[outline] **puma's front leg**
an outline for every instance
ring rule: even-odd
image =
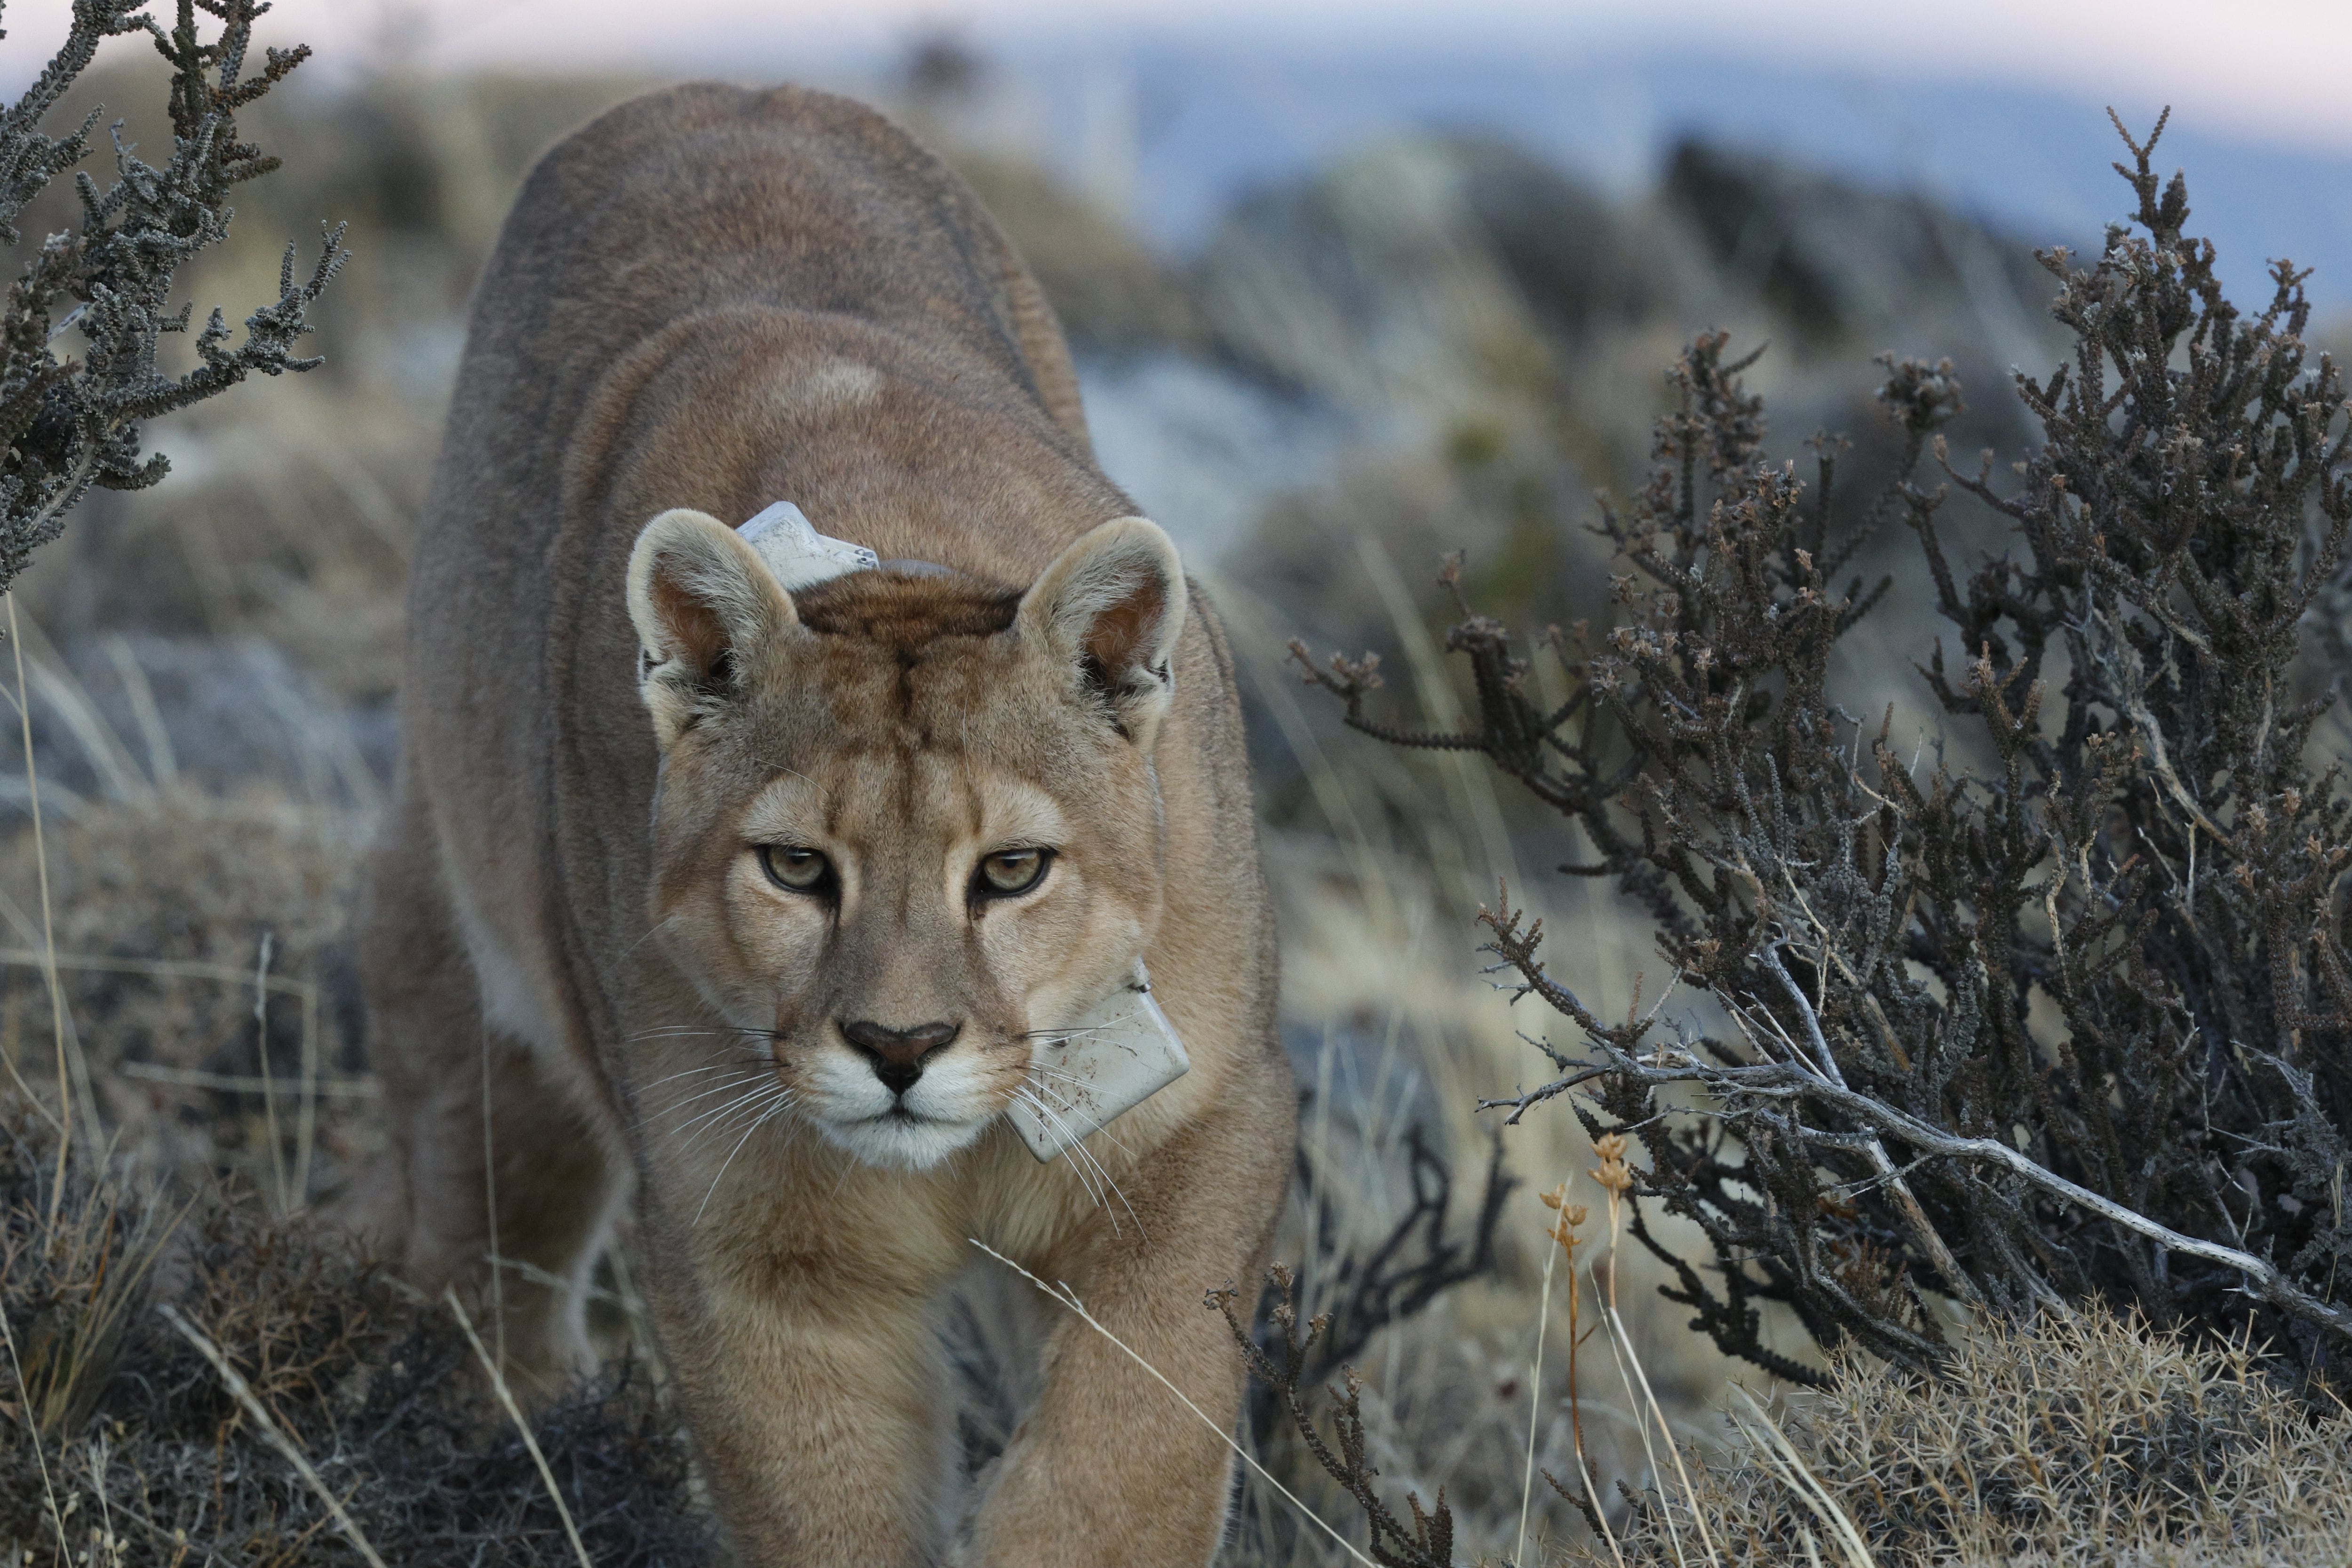
[[[939,1561],[938,1500],[946,1460],[934,1405],[935,1353],[921,1300],[903,1292],[881,1293],[842,1278],[828,1266],[803,1275],[793,1258],[768,1254],[757,1265],[677,1288],[656,1283],[654,1305],[721,1517],[729,1521],[740,1560],[751,1568],[912,1568]]]
[[[1205,1290],[1233,1281],[1250,1290],[1261,1276],[1270,1238],[1272,1204],[1183,1203],[1141,1205],[1150,1228],[1147,1237],[1128,1225],[1068,1277],[1095,1318],[1171,1382],[1215,1426],[1205,1423],[1118,1346],[1063,1309],[1044,1349],[1042,1394],[1008,1447],[997,1486],[982,1507],[972,1539],[972,1561],[988,1568],[1202,1568],[1222,1543],[1233,1452],[1220,1435],[1237,1424],[1243,1387],[1239,1358],[1222,1317],[1203,1306]],[[1136,1191],[1198,1194],[1255,1182],[1278,1189],[1284,1172],[1274,1160],[1229,1156],[1213,1184],[1192,1180],[1202,1163],[1177,1161],[1136,1180]],[[1235,1226],[1236,1210],[1265,1220]]]

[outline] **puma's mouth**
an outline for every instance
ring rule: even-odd
[[[898,1104],[875,1114],[851,1119],[814,1118],[814,1125],[825,1140],[870,1165],[917,1172],[932,1166],[975,1141],[988,1126],[989,1119],[968,1120],[928,1116]]]

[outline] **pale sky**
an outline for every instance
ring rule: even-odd
[[[2352,0],[1450,0],[1442,5],[1388,0],[860,0],[854,5],[803,0],[278,0],[264,34],[302,37],[320,50],[320,69],[364,68],[389,36],[405,32],[430,63],[552,69],[607,65],[729,74],[788,72],[796,58],[815,63],[883,50],[920,30],[950,25],[982,46],[1104,40],[1141,32],[1215,46],[1453,47],[1527,56],[1678,48],[1906,77],[1954,77],[2055,88],[2093,102],[2118,97],[2169,100],[2210,132],[2352,151]],[[0,81],[22,82],[62,30],[71,0],[6,0]]]

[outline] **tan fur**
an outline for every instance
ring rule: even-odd
[[[933,1314],[976,1237],[1079,1291],[1097,1314],[1223,1424],[1237,1416],[1238,1366],[1203,1289],[1256,1276],[1285,1184],[1294,1091],[1274,1033],[1275,970],[1236,700],[1221,630],[1160,534],[1093,466],[1066,350],[1034,282],[962,184],[878,116],[824,94],[695,86],[627,103],[555,148],[530,178],[482,281],[411,590],[400,779],[370,884],[362,966],[396,1157],[371,1220],[419,1284],[483,1289],[498,1251],[509,1356],[541,1388],[584,1353],[576,1283],[627,1205],[645,1285],[721,1512],[746,1561],[762,1564],[1201,1564],[1213,1553],[1226,1506],[1225,1448],[1114,1347],[1056,1311],[1045,1324],[1042,1387],[962,1544],[954,1546]],[[1086,1142],[1088,1160],[1037,1164],[998,1112],[1030,1076],[1031,1032],[1065,1025],[1142,957],[1192,1071]],[[822,531],[949,574],[867,573],[788,595],[731,528],[774,500],[795,500]],[[877,1072],[841,1032],[852,1021],[959,1027],[902,1101],[934,1121],[863,1114]],[[977,858],[1021,845],[1058,851],[1034,893],[973,903]],[[755,847],[791,843],[832,856],[837,892],[819,899],[772,882]]]

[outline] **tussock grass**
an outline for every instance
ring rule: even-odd
[[[278,1215],[298,1211],[343,1179],[378,1146],[369,1079],[358,1057],[356,999],[342,942],[365,819],[299,803],[277,788],[256,786],[225,798],[181,783],[125,802],[93,802],[62,828],[50,825],[46,859],[55,892],[56,959],[64,1025],[88,1068],[90,1107],[113,1151],[152,1175],[195,1183],[228,1177],[251,1184]],[[53,1104],[52,1012],[43,971],[47,956],[41,912],[10,893],[35,885],[36,843],[29,829],[0,849],[0,1058]]]
[[[680,1567],[715,1560],[678,1426],[636,1363],[624,1363],[520,1429],[481,1376],[463,1322],[436,1301],[421,1300],[345,1243],[215,1190],[173,1205],[147,1172],[77,1157],[56,1192],[55,1132],[14,1094],[0,1100],[0,1313],[10,1355],[0,1387],[0,1560],[107,1564],[389,1563]]]
[[[129,799],[92,802],[39,848],[29,829],[0,851],[5,885],[27,889],[44,860],[53,879],[62,1016],[85,1058],[102,1134],[61,1151],[40,916],[0,902],[16,945],[0,952],[0,1050],[11,1070],[0,1093],[0,1315],[10,1355],[0,1366],[0,1562],[65,1560],[96,1564],[276,1563],[693,1564],[713,1558],[682,1431],[640,1362],[626,1358],[523,1426],[481,1374],[460,1318],[414,1293],[308,1215],[375,1150],[371,1080],[360,1068],[340,941],[365,820],[259,785],[228,797],[163,781]]]
[[[2094,1306],[2021,1327],[1991,1328],[1960,1338],[1946,1375],[1933,1381],[1851,1351],[1832,1357],[1830,1387],[1786,1405],[1774,1431],[1760,1409],[1738,1423],[1740,1437],[1696,1477],[1696,1507],[1674,1491],[1649,1500],[1623,1536],[1629,1563],[1673,1563],[1672,1531],[1704,1521],[1727,1567],[1854,1559],[1835,1539],[1848,1521],[1877,1568],[2044,1568],[2094,1563],[2125,1568],[2315,1565],[2341,1562],[2352,1532],[2352,1410],[2335,1401],[2317,1410],[2269,1373],[2257,1347],[2151,1331],[2145,1322]],[[1586,1550],[1576,1562],[1608,1562]]]

